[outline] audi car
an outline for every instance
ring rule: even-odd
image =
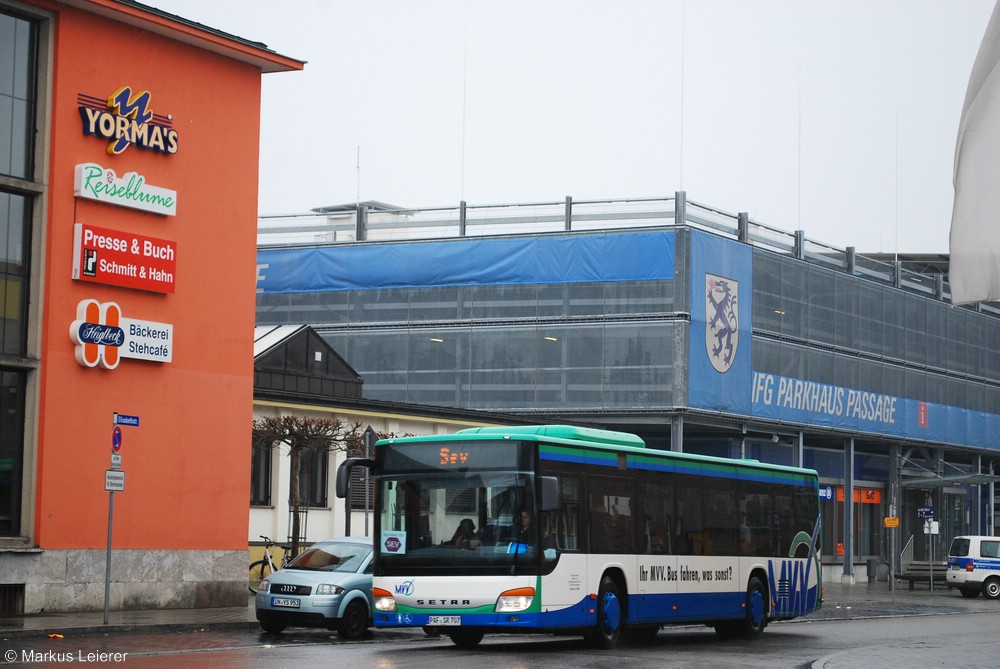
[[[284,567],[262,580],[255,599],[256,617],[262,629],[269,633],[281,633],[287,627],[306,627],[336,630],[341,638],[354,639],[362,637],[371,625],[373,605],[372,589],[373,549],[372,539],[365,537],[347,537],[332,539],[315,543]]]

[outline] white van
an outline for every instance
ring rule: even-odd
[[[958,588],[963,596],[973,598],[981,592],[986,597],[992,599],[1000,599],[1000,537],[978,536],[960,536],[953,539],[948,553],[946,583],[949,588]]]

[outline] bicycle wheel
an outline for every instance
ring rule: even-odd
[[[258,590],[259,585],[262,580],[271,574],[271,569],[269,563],[263,559],[250,564],[248,572],[248,587],[250,592],[256,594]]]

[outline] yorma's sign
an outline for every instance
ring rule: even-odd
[[[73,279],[161,293],[171,293],[175,292],[176,242],[77,223],[74,227],[74,251],[72,271]]]
[[[113,369],[117,367],[121,358],[126,358],[159,362],[172,362],[173,324],[124,318],[119,304],[112,302],[101,303],[91,298],[80,302],[77,308],[77,318],[71,323],[69,331],[70,339],[76,346],[75,357],[80,366]]]
[[[74,194],[78,197],[167,216],[176,216],[177,192],[172,190],[151,185],[145,182],[145,177],[135,172],[129,172],[120,177],[116,175],[115,171],[95,163],[83,163],[75,166]]]
[[[150,107],[151,94],[147,91],[133,92],[129,86],[123,86],[104,99],[84,94],[78,94],[78,103],[84,134],[98,137],[108,141],[107,154],[118,155],[133,145],[146,149],[168,154],[176,154],[178,149],[178,133],[172,126],[172,115],[156,115]]]

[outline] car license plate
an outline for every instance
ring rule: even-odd
[[[271,605],[275,607],[300,608],[300,599],[282,598],[273,597],[271,601]]]
[[[428,626],[456,626],[461,625],[461,616],[437,616],[433,615],[428,617]]]

